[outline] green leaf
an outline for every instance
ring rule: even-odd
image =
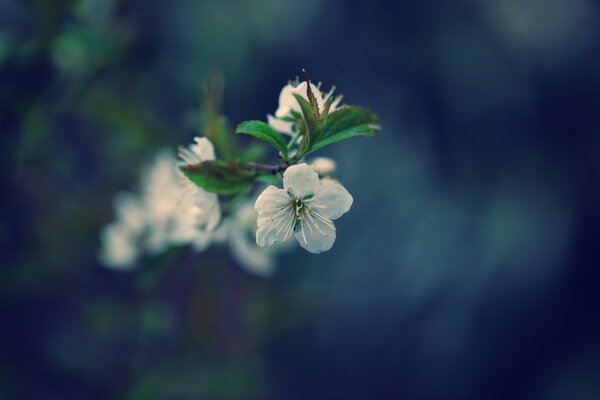
[[[257,174],[256,172],[243,170],[237,163],[219,161],[207,161],[192,165],[186,165],[179,167],[185,176],[198,186],[209,192],[225,195],[230,195],[239,193],[249,188]]]
[[[302,152],[310,148],[316,141],[320,135],[323,125],[320,120],[320,116],[312,105],[300,95],[294,94],[295,97],[300,106],[305,126],[305,134],[299,150]]]
[[[318,103],[312,91],[311,86],[311,82],[309,78],[308,80],[308,76],[306,76],[307,86],[306,94],[307,94],[308,101],[315,111],[316,116],[317,114],[317,119],[319,119],[321,114],[322,110],[319,110]]]
[[[369,110],[356,106],[346,106],[329,114],[322,132],[317,140],[303,155],[303,156],[331,144],[357,136],[372,136],[380,129],[377,116]]]
[[[331,106],[336,97],[332,95],[327,99],[327,100],[324,105],[324,109],[322,113],[321,114],[321,119],[326,120],[328,116]]]
[[[242,150],[236,160],[239,163],[251,162],[253,161],[262,160],[267,154],[267,148],[261,143],[255,143]]]
[[[282,181],[282,177],[278,174],[262,173],[260,173],[256,178],[257,181],[270,185],[280,185]]]
[[[236,133],[241,133],[250,135],[267,142],[277,149],[286,157],[288,151],[286,142],[282,135],[275,131],[271,126],[264,122],[254,120],[256,121],[246,121],[239,124],[236,130]]]

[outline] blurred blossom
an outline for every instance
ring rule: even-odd
[[[101,233],[101,252],[100,256],[101,260],[105,265],[119,269],[128,269],[132,267],[136,261],[140,253],[139,248],[146,226],[144,207],[141,199],[132,193],[123,192],[116,195],[114,201],[114,207],[116,216],[116,220],[104,227]]]
[[[177,170],[177,160],[170,150],[165,149],[157,154],[152,165],[146,171],[142,180],[142,194],[144,201],[148,226],[148,238],[146,242],[146,249],[152,253],[158,253],[162,251],[173,242],[184,243],[193,237],[195,221],[199,219],[200,211],[193,207],[191,192],[187,191],[184,185],[184,179]]]
[[[297,94],[309,102],[307,91],[308,85],[306,81],[300,83],[294,82],[289,82],[281,91],[279,97],[278,106],[274,116],[268,115],[268,123],[275,129],[283,133],[290,134],[294,134],[294,122],[297,118],[294,114],[298,115],[302,112],[299,104],[295,97]],[[335,88],[333,88],[327,93],[320,92],[320,86],[310,83],[311,90],[317,102],[320,114],[324,112],[324,108],[326,103],[333,95]],[[328,112],[332,112],[337,109],[343,97],[337,96],[332,102]]]
[[[272,275],[276,267],[276,256],[280,249],[280,246],[259,247],[256,243],[257,218],[258,214],[254,208],[254,201],[249,201],[239,205],[227,222],[229,241],[229,248],[233,257],[239,264],[243,268],[249,272],[261,276],[268,276]],[[291,246],[281,246],[282,250]]]
[[[189,194],[196,212],[200,213],[203,220],[202,222],[205,226],[207,230],[213,230],[219,223],[221,216],[221,212],[217,195],[206,191],[202,189],[183,176],[177,168],[177,174],[183,178],[183,182],[184,188]],[[206,138],[195,137],[193,143],[187,148],[180,149],[179,155],[181,160],[180,164],[197,164],[204,161],[210,161],[215,160],[214,145]]]
[[[308,162],[312,169],[319,174],[319,176],[323,177],[328,176],[332,174],[336,171],[337,167],[337,163],[333,159],[326,157],[317,157]]]
[[[172,151],[163,148],[155,157],[153,162],[143,174],[142,181],[141,195],[127,194],[118,195],[115,201],[116,221],[103,230],[102,260],[109,266],[122,268],[134,261],[140,251],[134,251],[136,245],[151,254],[160,253],[170,246],[190,244],[198,251],[202,251],[214,241],[220,240],[221,233],[216,235],[212,233],[219,223],[221,214],[218,198],[215,194],[206,192],[189,181],[178,169],[179,164]],[[184,163],[193,163],[214,159],[214,148],[207,138],[196,138],[194,144],[180,152]]]
[[[114,222],[105,226],[101,233],[101,247],[100,260],[105,265],[117,269],[129,269],[133,267],[139,255],[138,242],[138,237],[131,232],[123,222]]]

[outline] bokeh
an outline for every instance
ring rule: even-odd
[[[3,0],[0,4],[0,147],[2,200],[0,234],[0,399],[596,399],[600,398],[600,274],[598,270],[600,142],[600,6],[593,0],[459,0],[447,1],[225,0],[217,1],[79,0]],[[125,273],[105,268],[98,260],[100,229],[114,218],[112,202],[116,192],[135,189],[142,169],[160,148],[184,145],[199,134],[202,80],[216,71],[225,79],[223,107],[231,126],[248,119],[263,119],[275,110],[280,88],[304,69],[327,87],[335,84],[347,103],[368,107],[380,116],[382,131],[374,138],[356,138],[320,152],[337,160],[338,177],[355,197],[351,211],[337,222],[339,236],[332,250],[317,256],[298,250],[280,255],[276,273],[270,278],[255,277],[239,267],[222,245],[200,253],[181,247],[147,259],[138,269]]]

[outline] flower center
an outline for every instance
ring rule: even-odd
[[[301,213],[302,215],[302,210],[304,206],[304,205],[302,201],[303,200],[298,199],[294,200],[293,204],[295,211],[296,217],[300,217]]]

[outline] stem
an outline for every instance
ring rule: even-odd
[[[266,172],[274,174],[284,171],[287,167],[287,163],[283,163],[278,165],[273,165],[263,164],[251,162],[247,162],[247,163],[240,164],[242,168],[252,170],[258,172]]]
[[[294,146],[301,135],[303,133],[300,131],[295,134],[295,135],[288,144],[287,147],[288,147],[288,151],[292,149],[293,145]]]

